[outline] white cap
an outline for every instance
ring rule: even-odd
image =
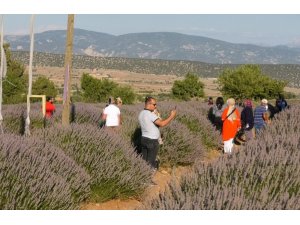
[[[261,102],[263,104],[268,104],[268,100],[266,99],[262,99]]]

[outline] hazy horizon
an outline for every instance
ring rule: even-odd
[[[209,14],[205,15],[195,14],[108,14],[101,15],[93,14],[80,14],[75,16],[75,20],[74,24],[75,28],[115,35],[120,35],[132,33],[157,32],[174,32],[183,34],[199,36],[211,38],[233,43],[240,43],[267,46],[285,45],[292,46],[300,46],[300,30],[296,28],[300,19],[300,15],[292,14],[263,15],[249,14]],[[67,23],[67,15],[55,14],[35,15],[35,32],[38,33],[51,30],[65,30]],[[4,35],[24,35],[29,33],[29,23],[31,15],[18,14],[12,15],[4,15]]]

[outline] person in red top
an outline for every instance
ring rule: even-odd
[[[54,100],[53,97],[51,97],[47,96],[46,101],[46,118],[48,118],[52,117],[52,116],[55,111],[55,108],[56,110],[54,103],[53,105]]]
[[[223,127],[222,130],[222,138],[224,142],[224,153],[232,154],[233,144],[233,140],[237,132],[241,127],[240,113],[239,112],[237,108],[235,108],[235,101],[233,98],[229,98],[227,101],[228,108],[227,106],[222,114]]]

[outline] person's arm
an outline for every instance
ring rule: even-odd
[[[155,120],[154,122],[157,126],[162,127],[166,126],[167,125],[175,118],[176,114],[177,113],[175,109],[171,111],[170,116],[166,119],[165,120],[159,119]]]
[[[107,117],[107,113],[105,109],[107,108],[103,109],[103,111],[101,115],[101,119],[104,121],[105,121]]]
[[[236,108],[235,112],[237,117],[237,121],[238,129],[240,129],[242,125],[241,122],[241,118],[240,114]]]
[[[119,120],[118,124],[121,125],[122,124],[121,115],[120,113],[118,116],[118,122]]]
[[[101,116],[102,121],[103,120],[106,120],[107,116],[108,115],[103,112]]]

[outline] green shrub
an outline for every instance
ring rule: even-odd
[[[33,82],[32,87],[32,94],[35,95],[44,95],[53,97],[57,97],[56,96],[58,92],[53,81],[50,81],[49,78],[48,78],[44,76],[40,76]]]
[[[204,89],[204,84],[200,81],[198,76],[190,73],[188,73],[185,77],[185,79],[181,81],[179,80],[175,81],[172,88],[172,93],[174,97],[183,100],[188,100],[195,97],[202,97],[204,96],[204,92],[203,87]]]
[[[260,67],[256,65],[244,65],[234,69],[225,69],[219,77],[218,80],[219,88],[223,96],[228,97],[233,97],[237,99],[260,99],[265,98],[269,99],[276,98],[278,95],[283,93],[283,88],[286,86],[287,82],[277,80],[263,74],[262,73]]]

